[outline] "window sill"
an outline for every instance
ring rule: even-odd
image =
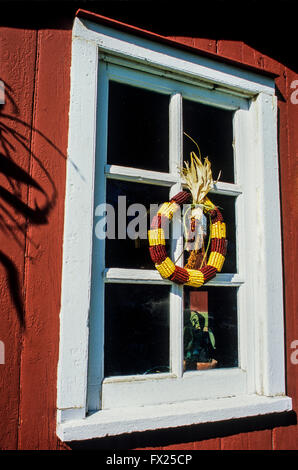
[[[57,434],[60,439],[66,442],[113,436],[129,433],[191,425],[203,423],[207,423],[274,413],[286,412],[292,410],[292,400],[286,396],[267,397],[256,395],[243,395],[245,396],[211,399],[213,400],[190,401],[172,404],[141,407],[129,407],[118,409],[97,411],[82,419],[72,420],[58,424]]]

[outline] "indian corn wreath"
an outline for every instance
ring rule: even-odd
[[[194,140],[186,134],[197,146],[199,153],[199,158],[193,150],[190,154],[190,163],[184,162],[185,166],[180,169],[180,173],[184,180],[187,189],[180,192],[173,197],[169,201],[162,204],[157,213],[153,218],[148,233],[150,256],[156,268],[162,277],[178,284],[183,284],[198,288],[216,276],[222,269],[225,259],[227,247],[226,226],[219,208],[214,205],[207,195],[217,181],[213,181],[210,161],[206,156],[202,162],[200,149]],[[167,254],[164,227],[173,217],[175,213],[187,204],[189,205],[183,217],[184,228],[186,232],[186,242],[184,248],[190,253],[186,264],[183,268],[176,265]],[[209,236],[207,247],[204,246],[204,239],[207,233],[206,223],[209,218]],[[186,228],[187,215],[190,220],[189,229]],[[209,248],[210,253],[207,261]]]

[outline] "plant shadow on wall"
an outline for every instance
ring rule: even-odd
[[[19,117],[19,109],[13,97],[12,91],[8,84],[4,82],[5,92],[5,103],[0,105],[0,229],[4,236],[11,238],[15,244],[15,251],[20,248],[23,252],[23,256],[27,256],[28,243],[37,251],[40,247],[29,235],[29,226],[48,224],[48,217],[57,200],[57,191],[54,181],[38,156],[32,151],[31,144],[33,131],[45,143],[60,156],[67,158],[46,136]],[[0,246],[0,262],[6,272],[11,297],[15,307],[21,327],[25,329],[25,316],[21,273],[9,252]],[[38,169],[40,183],[30,175],[31,164]]]

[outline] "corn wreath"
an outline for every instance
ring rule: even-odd
[[[185,180],[188,191],[182,191],[177,194],[168,202],[164,202],[153,219],[148,233],[150,256],[156,267],[162,277],[178,284],[183,284],[198,288],[216,276],[222,269],[225,259],[227,247],[226,230],[226,225],[219,209],[207,198],[207,194],[213,186],[214,182],[212,178],[211,167],[209,160],[205,157],[204,165],[194,152],[191,152],[191,162],[190,166],[186,163],[181,173]],[[210,253],[207,263],[199,269],[191,269],[175,265],[168,255],[166,249],[166,241],[163,227],[184,204],[191,204],[194,209],[198,206],[202,207],[204,214],[208,215],[210,219],[210,232],[209,236],[210,246]]]

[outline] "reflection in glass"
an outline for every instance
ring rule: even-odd
[[[184,370],[197,370],[215,368],[238,367],[238,347],[237,312],[237,287],[208,287],[197,289],[185,286],[184,291]]]
[[[219,172],[221,171],[220,181],[234,183],[234,173],[233,138],[233,112],[184,99],[183,102],[183,123],[184,131],[195,140],[199,147],[203,158],[207,156],[211,163],[213,178],[217,179]],[[184,160],[188,159],[191,151],[198,152],[196,147],[191,140],[184,136],[183,152]]]
[[[104,365],[105,377],[121,375],[148,374],[148,373],[169,372],[169,298],[170,286],[130,284],[107,284],[105,288],[105,303],[106,307],[105,328],[105,346],[104,355],[105,361]]]
[[[207,263],[210,252],[210,218],[207,216],[203,216],[205,221],[201,228],[196,228],[196,232],[191,232],[190,231],[190,221],[187,222],[187,231],[184,230],[184,239],[185,247],[184,258],[186,267],[192,269],[199,269]],[[228,241],[226,257],[222,268],[221,273],[237,273],[236,244],[236,234],[235,211],[235,197],[231,196],[226,196],[208,193],[208,196],[213,203],[218,207],[223,216],[226,227],[226,236]],[[196,242],[203,240],[202,246]],[[189,243],[187,242],[192,239],[193,243]],[[195,233],[195,237],[191,234]],[[200,247],[199,251],[196,247]],[[188,245],[190,247],[187,251]]]
[[[132,86],[111,81],[109,84],[109,106],[108,129],[108,153],[107,160],[108,164],[114,164],[124,166],[163,172],[169,172],[169,116],[168,112],[169,106],[169,96]]]
[[[132,268],[139,269],[154,269],[154,265],[150,257],[147,233],[150,227],[150,206],[155,204],[159,205],[168,200],[169,189],[165,187],[139,183],[112,180],[107,180],[107,203],[112,205],[115,210],[115,239],[106,239],[106,267]],[[127,211],[133,204],[140,204],[144,206],[142,214],[136,211],[133,215],[126,215]],[[140,237],[132,240],[127,233],[129,227],[135,228],[135,232],[140,231]],[[132,225],[137,217],[140,224]],[[119,204],[119,197],[125,197]],[[121,227],[119,227],[119,217],[121,217]],[[170,241],[167,239],[167,249]],[[119,228],[122,236],[119,237]],[[146,208],[147,214],[143,215]],[[154,216],[155,212],[151,214]]]
[[[235,207],[236,197],[230,196],[226,196],[215,194],[210,193],[209,196],[210,200],[218,207],[222,214],[224,221],[226,224],[226,236],[228,241],[227,250],[225,260],[221,273],[237,273],[236,244],[236,228],[235,211]]]

